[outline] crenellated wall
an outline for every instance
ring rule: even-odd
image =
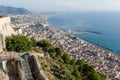
[[[5,40],[6,36],[11,36],[12,34],[15,35],[20,34],[23,32],[19,29],[15,28],[15,26],[11,24],[11,20],[10,17],[0,17],[0,52],[4,50],[2,49],[5,48]]]

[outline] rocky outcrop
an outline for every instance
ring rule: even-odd
[[[5,74],[5,71],[4,73],[1,69],[0,72],[0,80],[9,80],[9,78],[7,74]]]

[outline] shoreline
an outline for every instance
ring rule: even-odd
[[[108,48],[98,44],[85,39],[81,38],[80,37],[80,36],[74,34],[75,37],[76,35],[79,39],[83,40],[88,43],[94,45],[94,46],[103,50],[107,50],[111,53],[113,54],[111,55],[118,56],[120,59],[120,55],[115,53],[114,52],[114,51]],[[57,29],[60,30],[64,30],[68,32],[68,31],[64,29],[60,29],[52,24],[48,22],[48,19],[53,16],[58,14],[53,14],[49,16],[48,16],[45,22],[50,26],[52,26],[52,27]]]
[[[63,52],[68,52],[68,54],[69,54],[71,58],[76,59],[74,60],[82,59],[86,62],[94,66],[95,70],[97,70],[97,72],[99,72],[105,75],[111,79],[120,79],[120,57],[114,54],[109,51],[105,51],[104,49],[100,47],[95,45],[96,44],[91,43],[88,41],[84,39],[80,38],[80,37],[70,33],[69,31],[59,30],[61,29],[54,27],[56,26],[52,26],[48,21],[48,24],[45,23],[45,20],[47,20],[46,17],[51,18],[49,17],[48,17],[44,15],[43,16],[42,20],[40,17],[37,21],[38,23],[39,21],[41,25],[39,28],[39,26],[37,27],[38,26],[28,27],[24,28],[24,32],[23,34],[29,37],[30,39],[30,37],[34,37],[37,41],[44,39],[48,40],[49,41],[54,45],[57,47],[60,47]],[[33,19],[32,17],[33,21],[36,20],[34,16]],[[29,19],[29,17],[24,18],[27,19]],[[40,22],[41,20],[43,22]]]

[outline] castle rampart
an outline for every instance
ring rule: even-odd
[[[11,20],[10,17],[6,16],[0,16],[0,52],[4,50],[2,49],[5,48],[5,40],[6,36],[11,36],[12,34],[15,35],[20,34],[23,32],[19,29],[16,30],[14,25],[11,24]]]

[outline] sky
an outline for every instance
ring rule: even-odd
[[[37,11],[35,12],[40,11],[120,11],[120,0],[0,0],[0,5],[8,6],[21,7],[25,8],[31,11]]]

